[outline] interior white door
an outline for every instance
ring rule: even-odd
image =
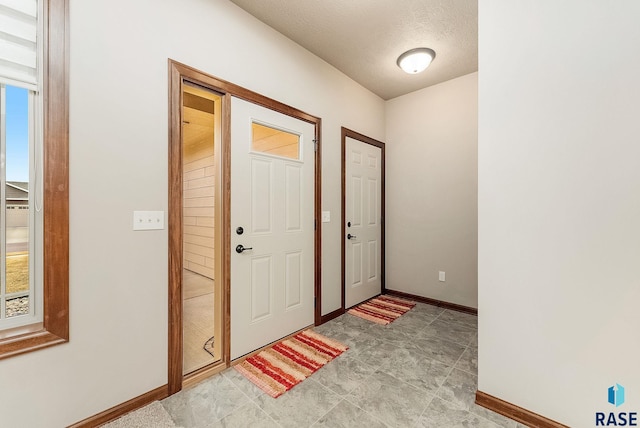
[[[234,97],[231,104],[231,358],[235,359],[310,325],[314,322],[314,171],[315,165],[314,142],[314,125]]]
[[[345,184],[345,230],[347,234],[345,241],[345,307],[349,308],[381,293],[382,287],[382,255],[381,242],[382,232],[381,228],[382,168],[382,149],[347,136],[345,147],[346,153]]]

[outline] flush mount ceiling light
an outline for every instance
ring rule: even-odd
[[[412,74],[416,74],[421,72],[427,68],[436,56],[435,52],[431,49],[427,48],[416,48],[408,51],[399,56],[397,63],[398,66],[407,73]]]

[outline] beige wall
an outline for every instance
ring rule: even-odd
[[[183,125],[183,238],[184,268],[214,280],[214,210],[215,204],[214,137],[214,115],[186,107],[183,112],[188,123]],[[197,130],[191,131],[189,129],[197,126]]]
[[[477,91],[478,73],[473,73],[388,101],[386,107],[386,288],[471,307],[477,307]],[[444,271],[446,275],[445,283],[438,280],[438,271]]]
[[[322,209],[332,211],[332,222],[323,224],[323,311],[328,312],[340,306],[340,192],[340,127],[344,125],[382,140],[384,136],[384,102],[324,62],[227,1],[217,0],[154,1],[150,0],[70,0],[70,67],[70,343],[0,361],[0,407],[3,426],[64,427],[167,383],[167,250],[167,230],[132,232],[133,210],[166,210],[168,205],[168,58],[172,58],[322,118],[323,195]]]
[[[596,412],[640,412],[640,334],[640,262],[640,145],[637,140],[640,133],[640,58],[636,54],[640,46],[640,3],[634,0],[621,0],[613,3],[596,0],[542,1],[481,0],[479,11],[480,104],[479,145],[479,390],[572,427],[594,427]],[[626,388],[626,403],[618,408],[607,403],[607,389],[617,382]]]

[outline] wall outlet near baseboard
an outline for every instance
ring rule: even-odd
[[[445,272],[443,271],[439,271],[439,281],[441,282],[445,282]]]

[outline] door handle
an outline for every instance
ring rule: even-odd
[[[347,236],[347,239],[354,239],[358,238],[356,236],[349,233]]]
[[[235,251],[240,254],[244,252],[246,250],[251,250],[254,248],[250,247],[245,247],[241,244],[240,244],[236,246]]]

